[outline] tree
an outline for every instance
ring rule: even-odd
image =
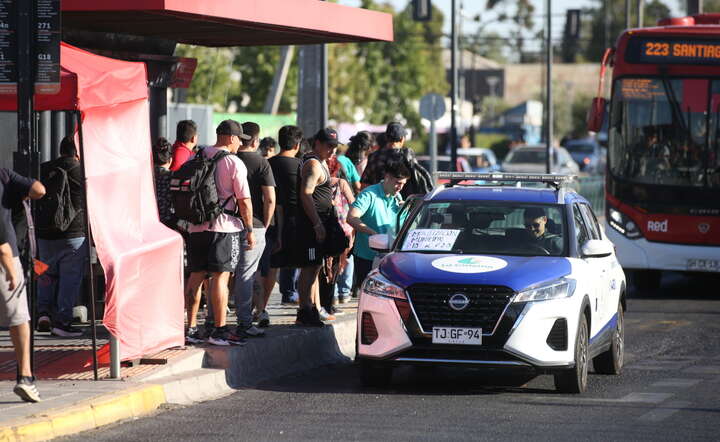
[[[504,8],[504,12],[499,15],[506,18],[506,22],[513,23],[510,32],[510,39],[513,43],[515,47],[515,51],[521,63],[526,61],[527,55],[524,49],[525,43],[528,33],[532,34],[535,24],[533,18],[535,11],[535,7],[530,0],[487,0],[486,7],[488,10]]]
[[[197,103],[211,103],[219,110],[224,110],[227,105],[228,94],[239,87],[239,83],[233,73],[232,64],[234,57],[233,50],[228,48],[211,48],[181,44],[176,48],[175,55],[181,57],[198,58],[198,63],[191,85],[184,94],[186,102]]]

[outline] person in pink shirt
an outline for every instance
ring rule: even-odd
[[[183,120],[178,122],[176,130],[176,140],[173,146],[172,162],[169,169],[171,172],[179,170],[180,168],[186,161],[194,156],[194,149],[197,145],[198,139],[197,130],[197,126],[195,122],[191,120]]]
[[[229,331],[226,325],[226,312],[228,301],[228,285],[230,273],[234,271],[240,257],[242,237],[244,234],[247,249],[252,249],[256,243],[253,234],[251,195],[247,179],[247,171],[245,165],[235,154],[240,146],[240,140],[250,138],[243,133],[241,125],[236,120],[225,120],[216,128],[217,140],[215,145],[200,150],[197,154],[213,159],[217,155],[225,155],[217,161],[215,168],[215,179],[219,201],[227,201],[224,211],[216,219],[199,225],[189,224],[188,257],[188,266],[191,273],[186,288],[186,298],[188,302],[188,319],[189,325],[186,340],[191,343],[202,343],[202,338],[196,326],[196,318],[200,302],[198,289],[207,274],[211,274],[209,299],[212,306],[215,328],[208,338],[208,342],[215,345],[241,344],[242,339]]]

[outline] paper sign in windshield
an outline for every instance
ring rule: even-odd
[[[409,232],[402,249],[403,251],[420,250],[447,251],[451,250],[461,230],[459,229],[416,229]]]

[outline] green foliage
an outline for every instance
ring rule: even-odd
[[[489,147],[508,138],[505,135],[499,134],[488,134],[480,133],[475,135],[473,146],[476,147]]]
[[[190,86],[186,93],[186,101],[193,103],[213,103],[218,110],[225,110],[228,94],[239,87],[239,83],[233,80],[232,72],[233,56],[233,50],[226,48],[211,48],[181,44],[176,48],[175,55],[181,57],[198,58],[198,65]]]
[[[514,47],[514,51],[517,55],[520,62],[525,62],[529,54],[525,54],[524,47],[527,33],[533,31],[535,24],[534,20],[535,10],[534,4],[529,0],[486,0],[486,6],[487,10],[503,10],[499,15],[505,18],[502,20],[509,24],[509,29],[510,38]]]

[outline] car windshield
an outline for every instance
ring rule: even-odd
[[[594,149],[594,145],[589,143],[567,143],[566,148],[569,152],[574,153],[593,153]]]
[[[538,150],[523,149],[519,150],[512,151],[505,162],[510,163],[544,163],[546,158],[546,154],[545,150]]]
[[[409,223],[398,242],[400,251],[411,252],[472,254],[490,254],[532,256],[554,255],[561,256],[565,255],[564,225],[562,206],[547,204],[543,205],[508,202],[464,201],[426,203]]]
[[[634,182],[670,186],[687,186],[720,189],[720,81],[697,78],[627,78],[616,80],[611,113],[609,148],[609,169],[616,176]]]

